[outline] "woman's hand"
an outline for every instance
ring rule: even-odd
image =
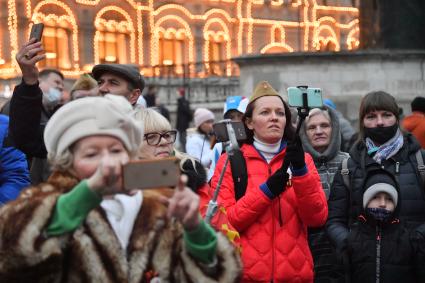
[[[35,38],[32,38],[20,48],[16,55],[16,60],[22,72],[22,76],[25,83],[29,85],[35,85],[38,81],[38,77],[39,73],[37,68],[36,63],[44,59],[45,59],[46,55],[44,54],[44,50],[41,42],[37,42]]]
[[[199,207],[199,196],[186,186],[187,180],[187,176],[183,174],[180,178],[180,181],[178,185],[175,189],[173,196],[170,198],[161,197],[161,202],[168,206],[168,217],[173,217],[179,220],[183,225],[185,230],[189,231],[197,228],[200,222]]]
[[[87,180],[88,185],[90,189],[101,195],[106,195],[111,194],[118,193],[122,191],[122,184],[121,180],[122,172],[122,162],[118,159],[107,156],[101,160],[97,169],[93,175]]]

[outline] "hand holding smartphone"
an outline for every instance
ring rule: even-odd
[[[136,189],[144,189],[164,187],[175,187],[179,182],[180,175],[179,160],[176,158],[166,158],[164,159],[149,159],[129,162],[123,166],[123,186],[124,190],[128,191]]]
[[[29,41],[31,41],[31,39],[35,38],[36,42],[40,42],[41,41],[44,28],[44,24],[42,23],[36,23],[38,24],[33,24],[31,30],[30,34]],[[28,51],[24,56],[27,60],[29,60],[33,58],[33,57],[37,55],[37,53],[32,53]]]

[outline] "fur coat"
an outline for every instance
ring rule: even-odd
[[[156,200],[160,195],[171,196],[172,189],[144,190],[142,206],[135,222],[129,244],[126,252],[122,249],[114,232],[100,206],[90,212],[82,226],[73,232],[57,236],[46,237],[45,230],[51,219],[58,196],[77,185],[79,181],[67,174],[54,173],[47,183],[25,190],[18,199],[0,208],[0,282],[168,282],[237,282],[241,267],[239,259],[233,247],[222,234],[217,233],[217,264],[214,273],[207,272],[207,268],[194,259],[186,252],[183,237],[183,227],[178,223],[167,219],[166,207]]]

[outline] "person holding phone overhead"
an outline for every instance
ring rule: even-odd
[[[119,96],[107,95],[103,97],[87,97],[70,102],[58,110],[48,122],[44,136],[49,159],[55,171],[46,183],[26,189],[17,200],[5,205],[0,211],[0,255],[0,282],[77,282],[83,279],[89,282],[235,282],[239,275],[240,263],[231,245],[224,236],[218,234],[200,219],[198,209],[199,199],[187,186],[183,175],[176,189],[162,188],[144,191],[138,190],[132,195],[123,190],[121,170],[123,165],[136,156],[143,135],[140,125],[131,115],[132,107],[128,101]]]
[[[10,109],[8,115],[10,115],[10,122],[9,129],[11,138],[15,146],[27,155],[27,158],[31,161],[30,174],[32,184],[37,184],[46,180],[50,173],[49,167],[46,157],[47,153],[44,145],[43,132],[47,122],[55,111],[63,104],[64,80],[64,76],[58,69],[45,69],[40,72],[35,64],[45,59],[45,56],[41,41],[43,28],[43,24],[33,24],[30,35],[30,39],[19,50],[16,55],[16,60],[22,73],[22,81],[14,89],[13,95],[10,101]],[[8,104],[5,108],[9,108]]]
[[[288,106],[277,92],[264,80],[258,84],[249,100],[243,119],[248,139],[241,148],[246,164],[248,176],[246,191],[242,197],[236,199],[233,179],[230,166],[226,167],[217,203],[225,207],[230,224],[239,232],[241,241],[243,269],[242,282],[313,282],[313,263],[307,240],[307,227],[324,225],[327,217],[327,207],[326,198],[321,186],[320,179],[311,156],[304,153],[299,137],[294,138],[294,130],[291,124],[291,114]],[[227,156],[226,152],[220,157],[210,185],[216,189]],[[289,170],[283,168],[289,163]]]

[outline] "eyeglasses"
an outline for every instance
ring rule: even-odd
[[[174,143],[176,140],[177,131],[175,130],[170,130],[172,131],[168,131],[161,133],[157,133],[157,132],[145,134],[144,137],[147,142],[147,144],[152,146],[156,146],[160,144],[162,138],[164,138],[168,144]]]

